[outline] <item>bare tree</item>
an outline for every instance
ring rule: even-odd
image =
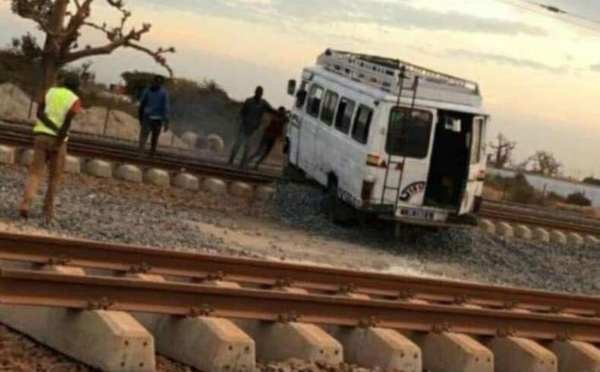
[[[528,158],[524,163],[525,167],[531,166],[531,172],[546,176],[555,176],[559,174],[562,167],[562,165],[556,158],[552,153],[545,151],[537,151],[534,155]]]
[[[147,34],[151,29],[151,25],[147,23],[138,28],[126,25],[132,13],[125,8],[123,0],[102,0],[119,12],[121,16],[117,25],[111,27],[105,23],[99,24],[91,20],[93,0],[5,0],[11,2],[13,12],[23,18],[31,20],[45,33],[46,37],[41,60],[41,79],[38,94],[40,98],[48,88],[52,86],[60,70],[65,66],[80,59],[102,55],[107,55],[120,48],[131,48],[149,55],[159,64],[168,70],[171,77],[173,73],[166,61],[165,54],[175,52],[174,48],[160,48],[152,50],[140,44],[143,35]],[[81,47],[78,42],[85,29],[95,30],[104,33],[108,41],[104,45],[94,46],[88,45]]]
[[[517,142],[509,141],[501,132],[496,138],[494,142],[491,142],[489,146],[493,149],[493,154],[491,152],[489,161],[490,165],[496,168],[500,169],[506,167],[511,161],[512,157],[512,153],[516,147]]]

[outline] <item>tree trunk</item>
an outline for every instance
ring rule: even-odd
[[[48,89],[52,87],[56,81],[58,73],[62,64],[60,60],[60,48],[64,22],[70,0],[56,0],[53,7],[49,27],[50,32],[46,36],[41,65],[40,83],[37,95],[38,102],[42,101]]]

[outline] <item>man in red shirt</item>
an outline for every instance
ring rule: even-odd
[[[73,118],[81,109],[81,102],[77,94],[79,83],[79,78],[77,74],[70,73],[64,75],[60,85],[49,89],[43,101],[39,103],[37,114],[38,120],[33,130],[34,136],[34,153],[29,176],[20,210],[20,214],[24,219],[29,217],[32,201],[37,191],[46,163],[49,167],[49,175],[48,186],[43,208],[44,217],[49,221],[53,218],[54,200],[59,188],[61,178],[66,161],[68,134]]]
[[[255,153],[250,158],[249,164],[256,161],[254,169],[257,169],[269,155],[276,143],[277,139],[283,135],[285,126],[288,120],[285,108],[281,106],[275,113],[271,119],[269,126],[266,128],[259,146]]]

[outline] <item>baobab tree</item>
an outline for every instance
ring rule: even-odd
[[[151,56],[157,63],[166,68],[172,77],[173,73],[167,62],[164,54],[176,52],[174,48],[160,48],[153,50],[140,44],[141,38],[151,30],[151,24],[145,23],[139,27],[129,27],[127,23],[133,13],[125,8],[123,0],[101,0],[120,13],[120,21],[114,26],[110,26],[105,23],[97,23],[91,19],[93,0],[6,0],[11,2],[12,11],[20,17],[33,21],[45,35],[45,41],[40,62],[40,85],[38,91],[38,99],[42,97],[45,92],[55,81],[60,70],[69,64],[82,59],[97,56],[110,54],[120,48],[130,48]],[[107,41],[104,45],[94,46],[90,45],[80,46],[79,42],[82,34],[86,29],[98,31],[106,35]]]
[[[490,143],[489,145],[493,152],[490,156],[490,165],[498,169],[502,169],[511,162],[512,153],[516,147],[516,142],[511,141],[506,138],[501,132],[497,137],[495,141]]]

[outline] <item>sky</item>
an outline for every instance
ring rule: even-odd
[[[587,29],[564,21],[582,23],[572,18],[559,18],[527,5],[524,0],[127,0],[127,7],[133,11],[132,25],[150,22],[154,28],[143,40],[149,46],[175,46],[178,53],[168,58],[178,76],[199,80],[213,79],[238,100],[250,95],[256,85],[264,85],[267,98],[274,104],[290,104],[285,92],[287,79],[298,78],[303,67],[313,65],[317,56],[328,47],[397,58],[476,81],[481,85],[485,106],[492,118],[488,134],[489,139],[501,133],[518,143],[514,159],[519,161],[539,150],[551,150],[564,165],[564,173],[573,177],[600,176],[600,103],[600,24],[589,23]],[[116,82],[123,71],[133,69],[160,71],[147,56],[122,50],[110,56],[94,59],[93,68],[103,82]],[[12,37],[34,30],[34,25],[11,14],[8,1],[0,1],[0,44],[7,44]],[[560,7],[572,13],[600,20],[600,2],[596,0],[544,0],[547,4]],[[100,22],[117,22],[118,16],[100,0],[96,0],[91,16]],[[93,44],[102,42],[102,36],[91,31],[85,34],[86,42]]]

